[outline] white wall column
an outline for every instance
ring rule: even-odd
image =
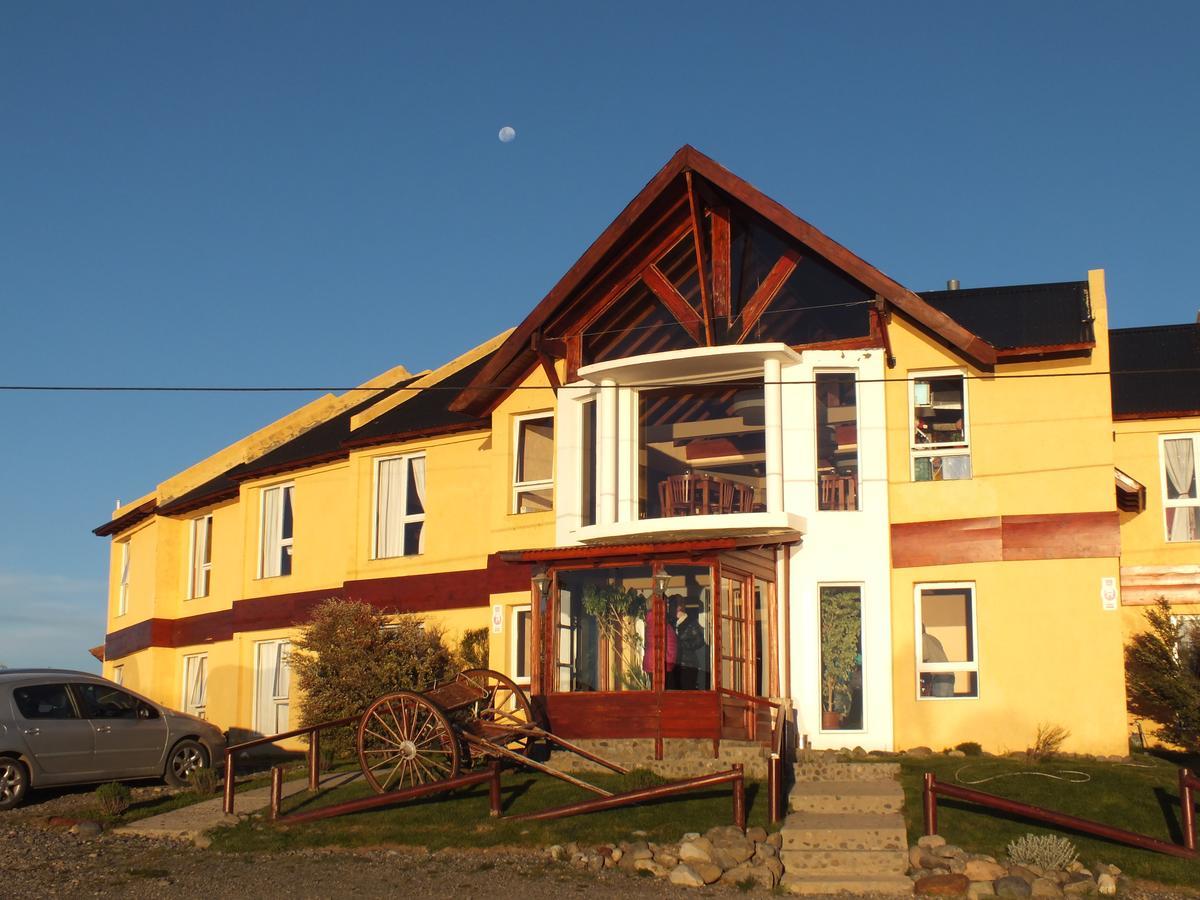
[[[767,358],[764,362],[764,401],[766,506],[768,512],[782,512],[784,507],[783,474],[783,459],[781,362],[775,358]]]
[[[600,389],[597,399],[598,426],[597,483],[597,524],[614,524],[617,520],[618,448],[618,409],[619,393],[616,382],[610,379],[600,381]]]

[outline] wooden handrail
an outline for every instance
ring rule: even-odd
[[[761,697],[745,693],[722,687],[717,689],[717,693],[754,703],[771,707],[775,709],[780,709],[780,703]]]
[[[309,791],[317,790],[319,779],[320,730],[352,724],[359,721],[361,715],[354,715],[312,725],[273,735],[257,738],[226,747],[224,753],[224,766],[225,774],[223,804],[225,814],[233,815],[235,803],[234,794],[234,753],[255,747],[303,735],[309,735],[308,766]],[[272,778],[281,777],[276,775],[273,769]]]
[[[1183,858],[1196,858],[1192,790],[1198,780],[1185,769],[1181,769],[1179,776],[1181,788],[1181,804],[1184,844],[1179,845],[1116,827],[1016,801],[968,788],[939,782],[933,772],[924,772],[923,805],[925,835],[937,834],[937,795],[972,803],[989,808],[1135,847]]]

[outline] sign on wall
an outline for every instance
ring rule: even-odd
[[[500,603],[492,606],[492,632],[499,635],[503,630],[503,607]]]
[[[1118,607],[1118,600],[1117,579],[1114,577],[1105,577],[1101,579],[1101,593],[1102,606],[1105,611],[1115,611]]]

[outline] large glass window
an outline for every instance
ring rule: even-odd
[[[862,588],[852,585],[822,585],[819,590],[820,604],[821,676],[822,730],[863,730]]]
[[[761,380],[738,384],[640,390],[639,395],[639,517],[650,518],[747,512],[765,509],[765,454],[764,395]]]
[[[424,552],[426,507],[425,457],[421,455],[408,455],[377,460],[376,468],[375,558],[386,558],[416,555]]]
[[[819,489],[819,510],[855,510],[859,509],[858,448],[856,382],[854,373],[817,373],[815,377],[817,441],[817,478]]]
[[[514,609],[512,613],[513,641],[513,660],[512,665],[513,679],[520,684],[528,684],[530,680],[530,664],[529,655],[533,645],[532,636],[532,606],[522,606]]]
[[[554,424],[552,415],[516,419],[515,424],[515,458],[513,488],[513,512],[520,513],[548,511],[553,508],[553,474]]]
[[[723,575],[721,580],[720,636],[721,687],[740,692],[747,692],[749,681],[748,673],[750,657],[748,650],[748,612],[746,592],[746,580],[738,575],[732,577]]]
[[[183,657],[184,667],[183,696],[182,708],[184,712],[202,718],[206,718],[207,694],[207,654],[188,655]]]
[[[261,493],[260,574],[262,578],[290,575],[292,570],[293,554],[293,500],[294,486],[289,484],[263,489]]]
[[[930,481],[968,479],[972,477],[965,380],[962,374],[915,376],[912,383],[912,440],[913,480],[918,481]]]
[[[941,585],[917,585],[915,593],[917,627],[917,656],[918,692],[920,698],[972,698],[978,696],[978,662],[974,586],[970,584],[945,584]]]
[[[674,660],[667,654],[666,690],[708,690],[712,689],[713,609],[712,570],[708,566],[670,565],[665,567],[665,574],[669,577],[664,591],[666,602],[666,621],[674,633],[674,642],[677,648]]]
[[[212,514],[193,519],[191,523],[190,536],[191,557],[188,592],[189,599],[193,599],[207,597],[210,591],[211,571]]]
[[[1200,541],[1200,495],[1198,491],[1197,460],[1200,455],[1200,435],[1163,436],[1161,445],[1162,451],[1166,539],[1170,542]]]
[[[597,402],[594,398],[583,402],[581,412],[581,496],[581,524],[585,526],[597,524],[597,482],[598,460],[597,427]]]
[[[652,571],[649,566],[560,571],[558,575],[557,672],[555,685],[559,691],[626,691],[649,690],[652,686],[655,635],[651,607],[653,590]],[[676,652],[673,628],[668,636],[667,660]]]

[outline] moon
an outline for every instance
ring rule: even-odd
[[[516,132],[513,127],[506,125],[499,130],[498,136],[500,141],[504,143],[512,142],[516,136]]]

